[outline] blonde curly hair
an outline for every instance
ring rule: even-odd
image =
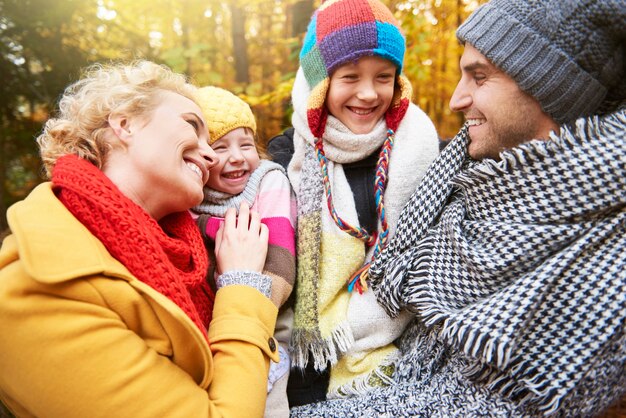
[[[81,79],[67,87],[60,101],[58,114],[46,122],[42,132],[36,139],[48,178],[58,158],[68,154],[75,154],[102,169],[111,146],[110,138],[111,131],[108,122],[110,116],[121,115],[128,117],[148,117],[160,103],[162,91],[175,92],[196,102],[195,93],[197,89],[187,81],[183,75],[175,73],[165,66],[142,60],[128,64],[96,64],[86,69]]]

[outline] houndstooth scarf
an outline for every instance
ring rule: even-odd
[[[502,161],[471,162],[466,155],[468,136],[465,127],[433,164],[401,215],[395,238],[369,269],[378,298],[392,316],[404,306],[420,315],[427,326],[441,325],[440,338],[462,351],[475,361],[465,372],[505,395],[535,403],[547,413],[555,411],[561,401],[592,369],[594,360],[626,320],[626,112],[623,108],[607,116],[581,119],[547,141],[533,141],[501,154]]]

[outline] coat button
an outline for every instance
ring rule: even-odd
[[[269,347],[272,352],[275,352],[277,347],[276,342],[276,340],[272,337],[270,337],[268,341]]]

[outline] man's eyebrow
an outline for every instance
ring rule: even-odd
[[[184,113],[181,115],[188,123],[192,120],[196,122],[196,126],[194,126],[195,131],[196,129],[196,134],[199,135],[205,130],[205,126],[203,121],[197,114],[192,112],[187,112],[189,113]],[[192,125],[193,126],[194,125],[190,123],[190,125]]]
[[[492,66],[487,63],[479,61],[475,61],[473,62],[462,66],[463,71],[471,72],[477,70],[491,70]]]

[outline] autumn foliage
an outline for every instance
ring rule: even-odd
[[[34,139],[67,84],[79,78],[81,68],[92,62],[144,58],[163,63],[187,75],[198,85],[216,85],[232,90],[251,104],[258,120],[259,140],[264,142],[290,125],[290,92],[298,65],[298,56],[302,39],[311,15],[319,1],[306,0],[61,0],[0,0],[0,93],[0,232],[6,228],[5,209],[13,202],[24,197],[37,183],[43,180]],[[484,0],[383,0],[400,20],[408,45],[404,71],[413,84],[415,101],[431,116],[442,138],[452,137],[459,127],[462,119],[448,110],[448,102],[458,78],[458,60],[462,50],[453,33],[459,23]]]

